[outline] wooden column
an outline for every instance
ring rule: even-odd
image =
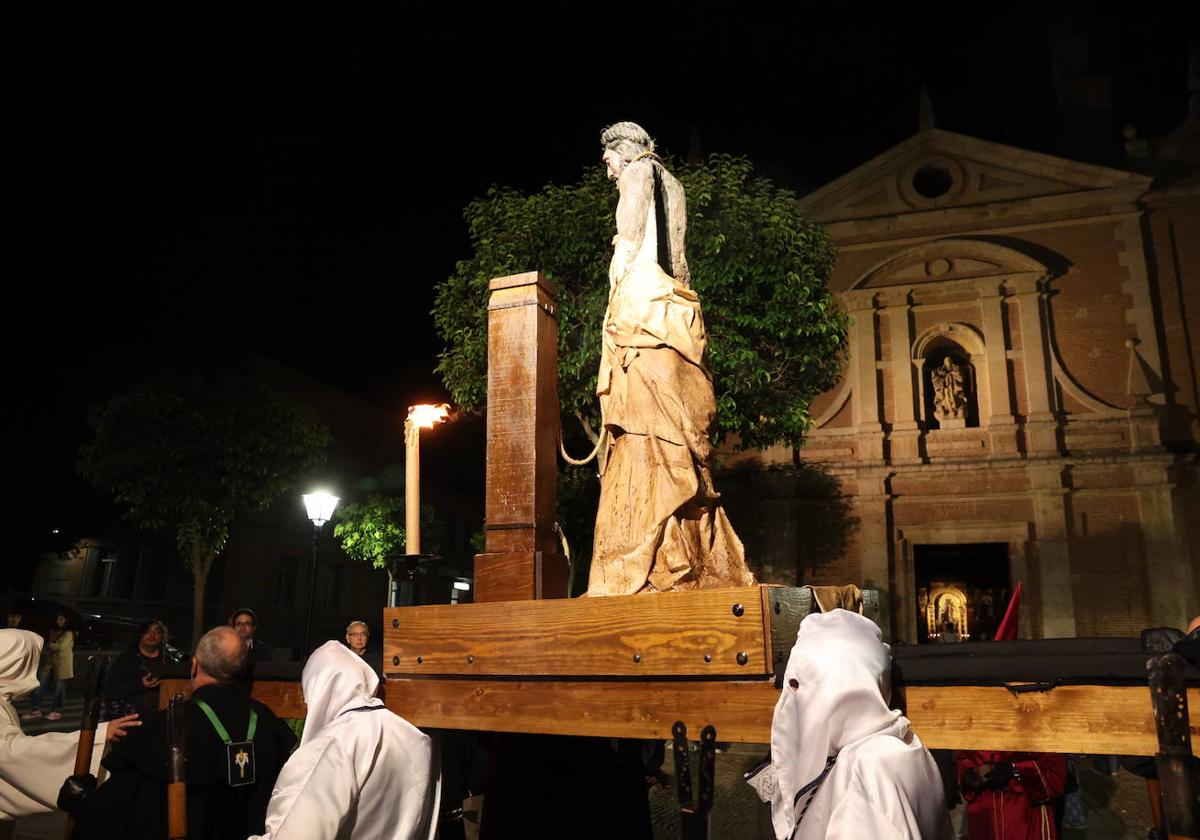
[[[503,601],[566,597],[567,562],[559,552],[555,527],[558,407],[556,302],[551,284],[538,271],[492,279],[490,283],[486,492],[485,517],[485,553],[475,556],[476,601]]]

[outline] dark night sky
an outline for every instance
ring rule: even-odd
[[[1057,21],[1018,15],[988,21],[805,17],[747,22],[690,11],[688,23],[668,25],[623,6],[594,6],[565,32],[531,34],[512,25],[471,29],[359,25],[359,32],[248,35],[236,46],[217,36],[186,47],[170,39],[89,40],[21,53],[5,81],[8,327],[10,386],[21,451],[9,480],[51,486],[50,472],[69,470],[77,444],[80,384],[114,368],[127,377],[180,358],[237,352],[264,353],[397,411],[421,397],[442,397],[433,369],[437,344],[429,316],[433,288],[468,251],[460,210],[493,182],[528,188],[577,178],[585,166],[599,166],[598,130],[619,118],[640,121],[668,152],[684,154],[697,130],[704,150],[744,153],[774,180],[806,193],[914,133],[920,85],[928,85],[939,127],[1040,151],[1059,152],[1051,66]],[[1120,125],[1135,121],[1152,138],[1178,125],[1186,110],[1187,20],[1137,18],[1122,4],[1119,16],[1088,12],[1095,66],[1113,72],[1110,149],[1118,151]]]

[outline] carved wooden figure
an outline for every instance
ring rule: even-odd
[[[606,437],[602,461],[601,490],[588,592],[589,596],[751,585],[755,579],[747,568],[742,545],[720,505],[709,471],[710,439],[717,411],[711,379],[702,362],[707,342],[699,299],[691,287],[685,252],[686,208],[683,188],[654,153],[654,144],[642,127],[624,121],[603,131],[604,161],[619,190],[609,302],[604,322],[602,356],[597,385]]]

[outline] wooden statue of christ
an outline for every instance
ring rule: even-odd
[[[711,377],[702,363],[707,341],[699,300],[692,288],[685,254],[686,212],[684,190],[655,154],[650,136],[636,123],[622,122],[607,128],[602,135],[605,166],[620,191],[610,275],[610,295],[604,322],[602,355],[597,386],[607,441],[601,468],[601,489],[588,591],[589,596],[751,585],[756,581],[746,565],[743,547],[720,504],[709,472],[710,434],[717,413]]]

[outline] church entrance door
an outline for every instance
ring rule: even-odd
[[[962,543],[958,544],[918,544],[914,546],[914,579],[916,599],[918,643],[986,640],[993,638],[1006,607],[1011,590],[1009,547],[1007,543]]]

